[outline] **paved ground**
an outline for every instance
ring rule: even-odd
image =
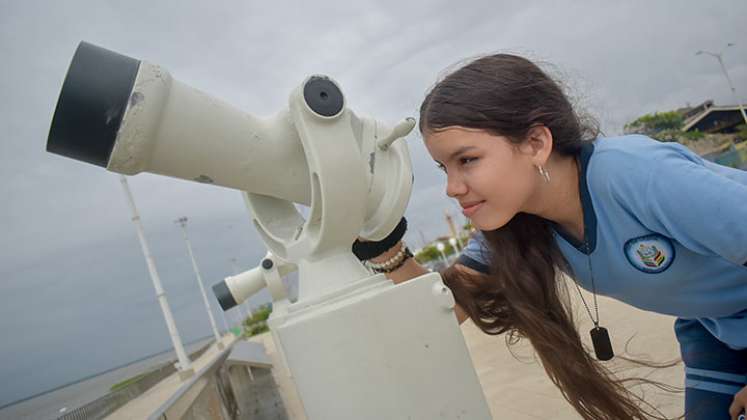
[[[522,343],[512,348],[514,355],[508,350],[503,336],[487,336],[468,321],[462,325],[462,330],[494,419],[528,420],[533,419],[578,419],[579,417],[545,375],[543,368],[533,360],[533,352],[528,344]],[[610,331],[615,351],[621,354],[629,338],[628,354],[648,360],[662,362],[679,358],[678,348],[672,328],[673,318],[641,311],[610,299],[600,298],[599,305],[602,322]],[[275,367],[273,372],[281,390],[290,418],[296,420],[306,419],[294,386],[281,364],[269,333],[253,338],[264,343]],[[682,365],[666,369],[633,368],[630,363],[618,359],[609,364],[612,370],[623,375],[647,376],[679,387],[683,381]],[[643,391],[647,401],[657,406],[665,414],[672,417],[682,414],[683,393],[670,394],[646,387]],[[581,326],[582,337],[586,337],[591,324],[582,306],[576,305],[576,317]],[[574,304],[580,302],[575,288],[570,290]],[[592,296],[586,294],[587,303]]]
[[[150,414],[171,398],[184,382],[178,378],[178,374],[173,374],[156,385],[137,398],[130,401],[105,418],[109,420],[147,419]],[[201,356],[192,362],[192,366],[195,372],[198,372],[213,361],[222,351],[213,343]],[[222,341],[225,347],[230,347],[237,339],[235,335],[231,334],[227,334],[222,337]]]
[[[518,360],[508,351],[504,337],[489,337],[468,321],[462,327],[472,357],[492,413],[495,419],[576,419],[581,418],[563,398],[547,377],[542,367],[533,360],[533,351],[526,342],[513,347],[514,352],[522,361]],[[674,318],[641,311],[611,299],[599,298],[599,306],[602,323],[610,332],[615,352],[619,354],[624,350],[626,341],[631,339],[628,346],[628,355],[646,360],[662,362],[680,358],[672,327]],[[677,386],[682,386],[684,373],[682,365],[664,369],[636,368],[621,359],[613,359],[609,364],[610,368],[621,375],[644,376]],[[647,401],[657,406],[665,414],[672,417],[682,414],[684,393],[671,394],[646,387],[643,391]],[[570,289],[576,308],[576,319],[580,322],[583,339],[587,337],[592,324],[579,299],[575,289]],[[585,294],[586,302],[591,303],[591,294]]]

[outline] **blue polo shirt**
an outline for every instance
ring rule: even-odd
[[[747,172],[722,166],[706,161],[680,144],[659,142],[644,136],[634,135],[599,139],[584,146],[580,154],[580,190],[588,249],[556,225],[551,223],[557,244],[571,268],[573,276],[584,289],[592,290],[587,253],[591,259],[597,293],[615,298],[642,309],[699,321],[718,339],[734,349],[747,349]],[[479,233],[470,240],[458,262],[482,272],[488,271],[487,245],[483,236]]]

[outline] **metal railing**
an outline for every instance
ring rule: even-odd
[[[177,371],[172,360],[155,370],[151,371],[124,387],[68,412],[58,417],[57,420],[95,420],[102,419],[133,399],[141,395],[161,381]],[[211,343],[192,353],[189,357],[193,360],[201,356],[209,347]]]

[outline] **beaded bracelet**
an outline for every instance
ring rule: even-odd
[[[400,268],[408,258],[414,256],[404,242],[403,240],[401,243],[400,250],[391,258],[381,263],[374,263],[370,261],[364,261],[365,265],[377,273],[390,273]]]
[[[395,271],[402,267],[407,260],[412,257],[413,257],[413,255],[409,249],[410,248],[406,248],[404,258],[396,265],[388,269],[373,270],[379,273],[390,273]]]

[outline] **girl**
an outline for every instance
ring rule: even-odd
[[[584,419],[623,419],[647,417],[634,396],[585,350],[573,322],[568,302],[561,298],[561,274],[568,274],[578,285],[594,293],[594,302],[583,302],[595,326],[592,334],[598,358],[611,358],[611,349],[596,306],[596,293],[616,298],[642,309],[678,316],[675,329],[686,368],[686,419],[738,419],[747,403],[747,173],[709,163],[679,144],[662,143],[643,136],[600,138],[597,128],[578,116],[559,86],[532,62],[517,56],[500,54],[476,59],[445,77],[428,93],[420,109],[420,130],[430,155],[447,175],[446,195],[459,201],[474,226],[482,232],[472,239],[456,264],[441,274],[458,301],[457,316],[462,320],[469,316],[485,333],[529,338],[550,378]],[[386,252],[362,252],[371,267],[400,282],[425,273],[400,241]],[[362,243],[373,251],[377,243]],[[391,245],[393,237],[381,242]]]

